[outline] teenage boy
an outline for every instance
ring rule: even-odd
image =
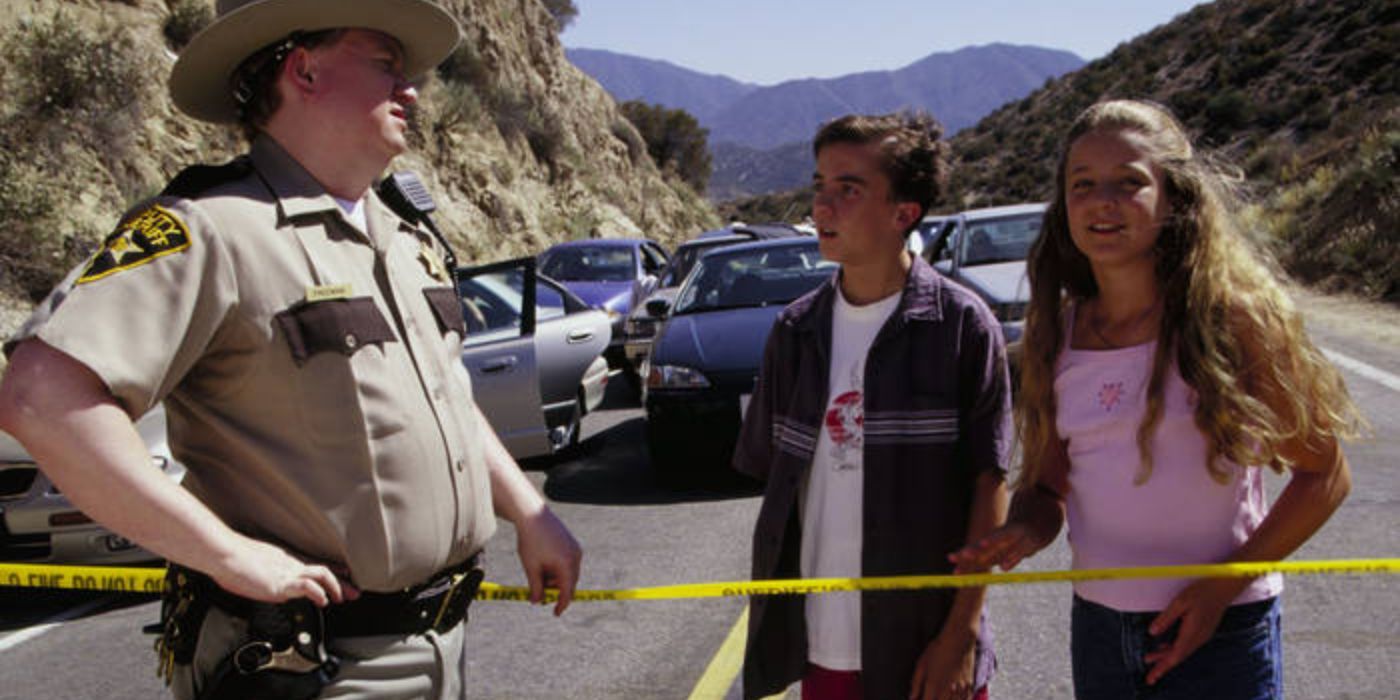
[[[756,579],[934,574],[952,571],[947,555],[999,525],[1006,515],[1005,467],[1010,441],[1010,390],[1004,343],[997,320],[974,294],[945,280],[905,248],[905,241],[939,193],[946,167],[940,126],[926,115],[847,116],[823,126],[814,140],[813,216],[823,257],[841,264],[832,280],[788,306],[774,324],[734,460],[735,468],[767,483],[754,537],[752,576]],[[927,589],[914,591],[854,592],[752,598],[743,682],[746,698],[764,697],[801,679],[803,698],[984,698],[994,662],[990,634],[982,615],[983,589]]]

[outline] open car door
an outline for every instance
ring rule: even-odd
[[[536,340],[536,274],[534,258],[522,258],[479,266],[458,268],[458,285],[467,331],[462,348],[462,361],[471,376],[474,398],[509,452],[516,456],[548,454],[551,448],[542,408]]]

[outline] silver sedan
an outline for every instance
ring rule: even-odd
[[[602,354],[611,340],[611,322],[606,313],[590,307],[556,281],[537,273],[532,257],[459,270],[459,283],[467,329],[461,359],[471,375],[474,397],[511,454],[517,458],[547,455],[578,444],[581,416],[599,406],[609,374]]]

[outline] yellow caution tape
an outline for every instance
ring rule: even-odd
[[[164,568],[142,568],[128,567],[33,565],[0,563],[0,586],[122,592],[159,593],[163,586],[165,572]]]
[[[585,589],[575,590],[574,601],[655,600],[789,594],[804,594],[864,590],[894,590],[973,587],[1089,580],[1227,577],[1253,577],[1271,573],[1298,575],[1359,575],[1400,573],[1400,558],[1237,563],[971,574],[739,581],[671,585],[611,590]],[[163,585],[164,568],[94,567],[10,564],[0,563],[0,586],[122,592],[158,593]],[[529,588],[497,585],[483,582],[476,597],[483,600],[528,601]],[[547,590],[545,600],[556,600],[557,590]]]
[[[1017,572],[972,574],[741,581],[675,585],[613,590],[576,590],[574,596],[575,601],[648,600],[837,592],[841,591],[979,587],[983,586],[1089,580],[1124,579],[1228,577],[1253,577],[1274,572],[1298,575],[1332,574],[1338,575],[1385,574],[1400,573],[1400,558],[1382,559],[1241,563],[1092,569],[1061,571]],[[496,600],[528,600],[528,588],[483,583],[477,599]],[[557,591],[549,590],[546,597],[551,602],[557,597]]]

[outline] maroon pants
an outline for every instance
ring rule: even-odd
[[[833,670],[814,664],[809,663],[801,683],[801,700],[863,700],[859,671],[841,671]],[[983,687],[972,696],[972,700],[989,700],[988,687]]]

